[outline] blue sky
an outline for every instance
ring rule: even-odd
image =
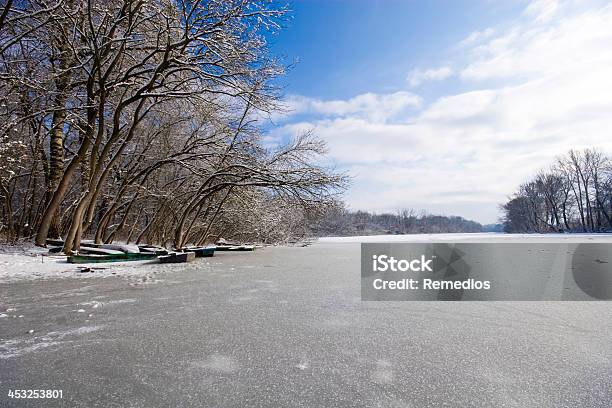
[[[495,222],[499,215],[498,206],[524,181],[568,149],[595,146],[610,152],[609,132],[612,122],[608,117],[612,104],[612,50],[612,6],[600,0],[474,1],[329,1],[312,0],[292,2],[293,17],[285,29],[269,41],[274,54],[283,56],[285,62],[298,62],[280,81],[290,113],[276,116],[268,140],[279,141],[311,129],[330,145],[329,162],[352,175],[354,182],[345,199],[350,208],[381,212],[409,207],[434,213],[461,215],[484,223]]]
[[[346,98],[375,89],[385,91],[393,91],[405,88],[406,73],[416,66],[437,62],[452,51],[448,46],[460,41],[469,33],[480,28],[484,22],[487,26],[502,22],[510,15],[519,14],[523,9],[521,1],[391,1],[308,0],[289,3],[293,17],[279,36],[271,39],[272,50],[277,55],[283,56],[286,63],[298,62],[281,82],[288,93],[328,99]]]

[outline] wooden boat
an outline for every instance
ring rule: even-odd
[[[139,253],[140,251],[137,245],[125,244],[102,244],[101,243],[100,248],[105,249],[116,250],[127,253]]]
[[[226,245],[218,245],[216,248],[217,251],[253,251],[255,250],[255,246],[251,245],[232,245],[234,246]]]
[[[78,253],[81,255],[120,255],[126,253],[124,252],[119,250],[111,249],[106,249],[99,247],[93,247],[82,245],[81,246]]]
[[[171,253],[167,255],[158,256],[160,263],[184,263],[193,261],[197,255],[193,252],[178,252],[176,253]]]
[[[90,248],[111,250],[118,251],[124,253],[137,253],[141,252],[137,245],[123,244],[112,244],[100,243],[98,244],[91,240],[82,240],[81,243],[81,248],[85,247]]]
[[[144,252],[151,252],[149,251],[137,251],[133,249],[125,250],[120,250],[121,246],[117,246],[102,244],[97,244],[85,243],[87,244],[82,244],[79,250],[79,255],[118,255],[126,253],[137,254]],[[63,248],[59,246],[57,247],[49,247],[49,254],[61,253]],[[154,254],[159,255],[167,254],[167,251],[159,252],[159,251]]]
[[[114,250],[108,250],[102,249],[98,246],[89,246],[93,244],[82,244],[79,250],[79,255],[113,255],[122,254],[125,252]],[[61,253],[63,249],[62,245],[55,247],[49,247],[49,254]]]
[[[139,244],[139,249],[141,253],[152,253],[156,255],[168,255],[169,252],[165,249],[161,247],[145,245],[140,246]]]
[[[49,237],[46,241],[46,243],[47,245],[63,247],[64,243],[64,241],[60,239],[49,239]]]
[[[205,247],[191,247],[185,248],[185,251],[191,252],[195,253],[196,257],[212,257],[216,248],[215,246],[209,246]]]
[[[141,253],[121,253],[119,254],[109,254],[101,255],[97,254],[87,255],[74,255],[68,257],[68,262],[74,264],[97,263],[122,262],[127,261],[132,261],[153,260],[156,256],[155,254]]]

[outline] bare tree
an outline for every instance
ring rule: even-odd
[[[288,10],[268,1],[250,0],[175,1],[110,0],[99,3],[81,0],[63,0],[51,4],[33,0],[6,4],[0,14],[0,93],[2,97],[0,133],[7,148],[0,155],[10,157],[0,169],[3,224],[12,237],[35,233],[35,243],[44,245],[49,237],[63,236],[65,253],[77,252],[84,236],[101,243],[118,239],[165,243],[180,247],[189,242],[202,243],[226,230],[238,235],[270,239],[273,234],[269,225],[308,223],[306,214],[315,214],[342,191],[348,181],[344,175],[314,164],[326,148],[311,134],[301,135],[274,150],[263,147],[258,120],[262,113],[278,109],[279,94],[272,80],[284,70],[267,51],[266,37],[279,29]],[[278,209],[264,216],[249,209],[264,210],[266,201],[273,201]],[[248,234],[241,220],[249,220],[253,227]]]
[[[548,172],[539,172],[533,180],[520,186],[519,190],[509,202],[504,205],[506,229],[510,232],[517,231],[528,232],[572,231],[595,232],[612,230],[611,206],[612,192],[610,185],[612,175],[609,158],[601,152],[594,149],[588,149],[581,151],[570,150],[567,155],[558,158],[556,163]]]

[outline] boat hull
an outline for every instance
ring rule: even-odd
[[[161,263],[184,263],[189,262],[195,259],[195,253],[191,252],[184,252],[180,253],[173,253],[166,255],[157,257]]]
[[[217,246],[216,250],[219,251],[254,251],[255,247],[251,245],[240,245],[238,246]]]
[[[210,257],[214,256],[214,253],[216,249],[216,247],[200,247],[198,248],[187,248],[185,249],[186,251],[195,253],[196,258],[197,257]]]
[[[156,255],[155,254],[135,253],[125,253],[123,254],[99,255],[74,255],[68,257],[68,263],[76,264],[99,263],[123,262],[128,261],[137,261],[150,260],[155,259]]]
[[[141,253],[149,253],[157,255],[167,255],[170,253],[165,249],[160,247],[150,246],[139,246],[139,249]]]

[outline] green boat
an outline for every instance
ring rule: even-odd
[[[154,253],[125,253],[121,254],[99,255],[74,255],[68,257],[68,263],[76,264],[99,263],[121,262],[128,261],[135,261],[150,260],[155,259],[157,255]]]

